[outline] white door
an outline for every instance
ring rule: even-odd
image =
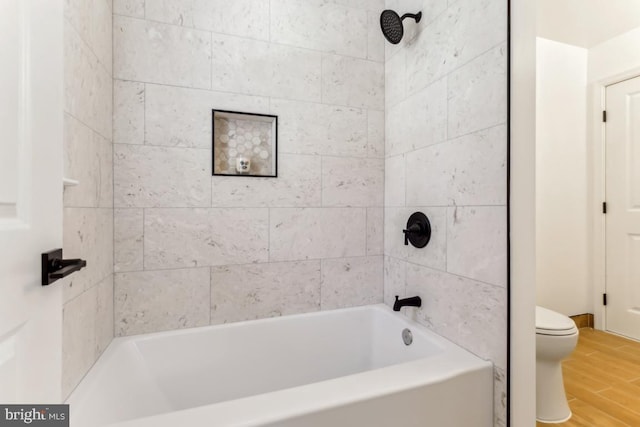
[[[640,340],[640,76],[606,87],[606,106],[607,114],[605,143],[606,147],[606,199],[607,203],[606,224],[606,288],[607,295],[606,318],[606,328],[613,332]]]
[[[41,287],[40,254],[62,246],[62,147],[63,75],[63,0],[0,0],[0,371],[0,403],[56,403],[60,401],[62,319],[61,286]]]

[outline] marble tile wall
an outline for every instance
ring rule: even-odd
[[[113,0],[113,160],[115,304],[115,333],[119,336],[383,302],[383,253],[385,100],[384,45],[378,21],[384,0],[179,0]],[[278,178],[211,177],[211,109],[278,115]]]
[[[422,309],[402,309],[423,324],[481,357],[493,361],[495,368],[495,426],[506,426],[505,378],[507,347],[507,234],[506,202],[507,118],[507,0],[386,0],[386,6],[401,13],[423,11],[423,18],[419,24],[405,20],[405,38],[397,46],[386,44],[385,71],[385,105],[386,121],[384,243],[384,302],[392,305],[394,295],[406,296],[421,295],[423,302]],[[433,236],[428,246],[422,250],[403,245],[403,230],[410,213],[422,210],[431,220]]]
[[[61,281],[64,291],[63,318],[63,363],[62,394],[65,398],[75,387],[114,337],[113,270],[114,259],[113,248],[114,217],[113,204],[113,147],[112,118],[113,112],[112,45],[112,21],[113,13],[111,0],[65,0],[64,46],[65,86],[64,133],[64,176],[79,181],[79,186],[64,188],[63,250],[66,258],[81,258],[87,260],[86,268]]]

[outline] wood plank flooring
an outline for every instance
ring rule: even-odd
[[[564,427],[640,427],[640,343],[590,328],[581,328],[577,346],[571,357],[563,362],[563,372],[566,392],[573,415],[569,421],[559,424],[549,424],[537,423],[537,427],[555,426]]]

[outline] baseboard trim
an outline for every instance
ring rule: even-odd
[[[582,328],[586,327],[593,328],[594,326],[594,315],[591,313],[584,313],[586,314],[582,314],[571,316],[570,317],[576,324],[577,328]]]

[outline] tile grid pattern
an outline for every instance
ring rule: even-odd
[[[272,0],[206,1],[114,0],[114,53],[115,328],[117,336],[381,302],[383,283],[384,50],[375,19],[384,6],[382,1],[344,0]],[[211,112],[211,108],[278,115],[278,179],[211,176]]]
[[[113,338],[113,217],[112,72],[112,4],[110,0],[67,0],[65,4],[64,39],[64,88],[64,176],[78,180],[79,186],[64,188],[63,250],[66,258],[82,258],[88,260],[86,268],[61,281],[63,288],[63,358],[62,397],[68,396]]]
[[[405,37],[399,45],[386,45],[385,82],[386,119],[384,245],[384,302],[392,304],[394,295],[406,296],[421,295],[423,302],[422,309],[403,309],[423,324],[481,357],[493,361],[495,368],[495,426],[506,426],[507,276],[506,190],[507,114],[507,2],[503,0],[386,0],[386,7],[403,13],[423,10],[421,23],[405,22]],[[419,249],[403,245],[403,233],[407,219],[415,211],[422,211],[431,219],[432,239],[427,248]]]

